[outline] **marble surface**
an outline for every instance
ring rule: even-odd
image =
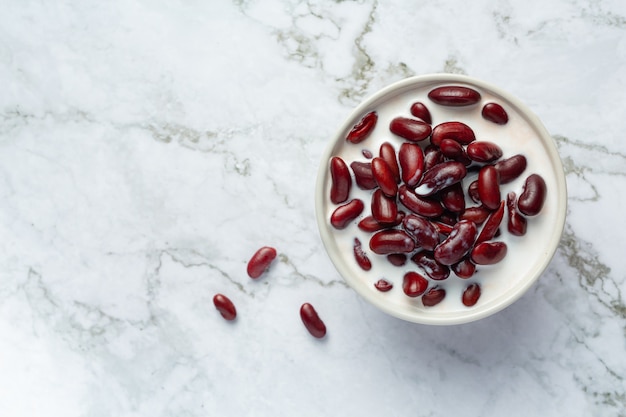
[[[139,0],[103,2],[4,0],[0,22],[0,416],[326,416],[330,415],[501,416],[623,416],[626,408],[624,220],[622,190],[626,185],[625,99],[626,79],[626,2],[615,0],[440,1],[220,0]],[[342,280],[323,251],[314,216],[314,184],[320,157],[331,135],[358,102],[381,87],[408,76],[435,72],[463,73],[486,80],[514,93],[541,117],[560,149],[569,188],[568,219],[559,249],[546,272],[524,297],[497,315],[462,326],[435,327],[412,324],[388,316],[361,300]],[[254,282],[245,275],[246,260],[261,245],[275,246],[280,253],[269,274]],[[313,339],[302,326],[297,310],[305,300],[314,303],[329,329],[325,340]],[[223,321],[211,303],[218,291],[231,297],[240,312],[236,322]]]

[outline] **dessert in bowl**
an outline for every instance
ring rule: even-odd
[[[316,184],[316,215],[321,237],[330,259],[346,282],[367,301],[389,314],[416,323],[443,325],[465,323],[491,315],[510,305],[525,293],[542,274],[556,251],[565,223],[566,203],[565,176],[555,143],[538,118],[519,100],[504,90],[478,79],[454,74],[433,74],[407,78],[378,91],[355,108],[336,132],[323,155]]]

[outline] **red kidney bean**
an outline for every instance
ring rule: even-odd
[[[434,258],[440,263],[446,265],[451,265],[458,262],[469,252],[473,245],[477,234],[477,229],[475,223],[465,220],[461,220],[453,227],[451,232],[446,239],[437,246],[434,251]]]
[[[421,179],[424,169],[424,155],[420,146],[413,143],[405,142],[400,147],[398,154],[399,163],[401,168],[401,179],[408,187],[413,187],[417,185]]]
[[[403,117],[395,117],[390,123],[389,127],[391,132],[409,141],[416,142],[424,140],[431,135],[432,129],[430,125],[420,120]]]
[[[358,224],[357,223],[358,228],[366,232],[372,233],[386,228],[396,226],[400,224],[405,216],[405,213],[402,211],[398,211],[396,218],[393,223],[387,224],[383,224],[376,221],[372,215],[367,216],[360,220]]]
[[[527,161],[524,155],[518,154],[506,159],[496,162],[494,166],[500,175],[500,184],[506,184],[512,181],[520,176],[527,166]]]
[[[309,303],[303,303],[300,309],[300,313],[301,319],[305,327],[309,332],[313,336],[317,338],[323,338],[326,334],[327,330],[325,324],[320,318],[317,312],[313,306]]]
[[[365,158],[370,159],[374,158],[372,152],[366,149],[364,149],[362,150],[362,154]]]
[[[416,246],[424,249],[430,251],[434,250],[435,246],[439,243],[439,234],[437,229],[431,222],[424,218],[413,214],[407,214],[402,222],[403,229],[414,239]]]
[[[374,129],[376,125],[378,118],[376,111],[372,111],[363,116],[363,117],[358,123],[353,126],[346,136],[346,140],[352,143],[359,143],[366,139],[371,133]]]
[[[504,214],[505,205],[505,201],[503,200],[498,208],[490,214],[476,240],[476,244],[492,239],[495,235],[502,221]]]
[[[422,251],[415,254],[411,259],[415,263],[433,280],[444,280],[448,278],[450,273],[450,268],[447,266],[437,262],[431,252]]]
[[[440,105],[457,107],[460,106],[466,106],[478,103],[481,99],[480,93],[472,88],[460,86],[443,86],[433,89],[428,93],[428,97],[434,102]]]
[[[408,271],[403,277],[403,290],[406,295],[410,297],[417,297],[423,294],[426,290],[428,286],[428,281],[425,277],[418,273],[413,271]]]
[[[346,163],[339,157],[331,157],[330,165],[331,181],[330,198],[332,203],[337,204],[343,203],[348,199],[352,183],[350,172]]]
[[[460,220],[468,220],[473,222],[477,225],[481,224],[485,221],[492,211],[482,206],[475,207],[471,207],[466,209],[459,217]]]
[[[500,187],[499,174],[493,165],[486,165],[479,171],[478,182],[478,193],[480,200],[484,206],[492,210],[496,210],[499,206],[501,201]]]
[[[381,189],[376,189],[372,195],[371,202],[371,209],[372,217],[379,223],[384,225],[394,223],[398,214],[398,210],[395,197],[386,196]]]
[[[397,266],[402,266],[406,264],[407,258],[406,254],[401,253],[397,253],[395,254],[391,254],[387,255],[387,259],[392,265]]]
[[[445,159],[443,155],[438,147],[432,147],[429,145],[424,151],[424,171],[429,170],[435,166],[445,161]]]
[[[527,216],[536,216],[541,210],[545,201],[547,190],[546,184],[543,178],[537,174],[531,174],[526,180],[522,191],[518,199],[518,208],[521,213]]]
[[[488,241],[477,244],[472,250],[470,256],[473,263],[480,265],[491,265],[499,262],[506,256],[507,250],[507,245],[503,242],[492,242]]]
[[[270,264],[273,262],[277,255],[275,248],[267,246],[265,246],[258,249],[253,255],[248,262],[247,267],[247,273],[249,277],[255,279],[260,277],[265,271],[269,269]]]
[[[458,222],[458,218],[457,213],[456,213],[449,211],[445,211],[442,215],[435,219],[432,220],[437,221],[438,221],[452,226]]]
[[[375,188],[378,186],[373,174],[372,170],[372,166],[371,162],[367,162],[353,161],[350,166],[355,176],[356,185],[360,188],[364,190],[370,190]]]
[[[446,292],[444,288],[437,287],[433,287],[423,294],[421,299],[422,303],[425,307],[430,307],[434,306],[438,304],[445,298]]]
[[[404,185],[400,185],[398,193],[400,202],[408,209],[413,212],[422,216],[431,218],[440,216],[444,211],[444,209],[440,202],[432,198],[418,196],[417,194]]]
[[[213,298],[213,302],[215,307],[219,312],[224,319],[231,321],[235,319],[237,315],[236,309],[234,305],[230,299],[226,296],[222,294],[216,294]]]
[[[473,202],[477,204],[481,204],[480,195],[479,197],[478,188],[478,180],[476,180],[471,182],[469,186],[467,191],[468,195]]]
[[[393,174],[396,183],[400,183],[400,169],[399,167],[395,149],[392,144],[388,142],[384,142],[380,147],[379,152],[379,156],[387,163]]]
[[[455,184],[440,191],[439,195],[442,203],[444,207],[451,212],[456,213],[462,213],[465,209],[465,197],[463,189],[460,182]],[[453,219],[454,221],[457,219]]]
[[[440,147],[441,152],[444,156],[448,158],[462,163],[467,166],[471,164],[471,161],[466,152],[466,151],[460,143],[453,139],[445,138],[441,140]]]
[[[375,180],[382,192],[386,195],[390,197],[394,197],[397,193],[398,187],[392,170],[384,159],[380,157],[375,157],[371,163],[372,172]]]
[[[462,294],[462,302],[465,306],[470,307],[475,305],[480,297],[481,293],[481,289],[479,283],[470,283],[465,289]]]
[[[395,253],[411,253],[415,248],[415,244],[412,238],[405,232],[401,230],[383,230],[375,233],[371,238],[369,244],[370,248],[374,253],[384,255]]]
[[[435,146],[440,146],[442,139],[452,139],[463,145],[467,145],[476,139],[474,132],[471,127],[461,122],[455,121],[440,123],[432,129],[431,144]]]
[[[497,160],[502,157],[503,153],[502,149],[496,144],[492,142],[486,141],[474,141],[468,145],[466,151],[469,158],[474,161],[481,163],[488,163],[493,162]]]
[[[419,118],[428,124],[432,124],[432,120],[431,115],[427,107],[421,102],[415,102],[410,106],[410,111],[412,115]]]
[[[393,284],[384,279],[379,279],[374,285],[376,289],[382,292],[387,292],[391,290],[393,288]]]
[[[442,222],[438,222],[434,221],[432,222],[431,222],[436,229],[437,229],[438,233],[444,235],[448,235],[452,232],[453,226]]]
[[[484,105],[481,113],[483,118],[487,120],[500,125],[505,125],[508,121],[508,115],[504,108],[500,105],[496,103],[488,103]]]
[[[354,254],[356,262],[363,270],[368,271],[371,269],[372,265],[370,260],[367,255],[363,250],[361,242],[358,238],[354,238],[353,249]]]
[[[465,166],[461,163],[454,161],[448,161],[436,165],[424,173],[421,182],[415,190],[415,194],[422,196],[429,196],[438,192],[447,187],[459,182],[465,177],[467,172]]]
[[[474,275],[476,268],[475,264],[473,264],[469,258],[465,257],[460,261],[454,264],[451,268],[457,277],[464,279],[468,279]]]
[[[510,233],[515,236],[522,236],[526,234],[527,226],[527,221],[525,217],[521,214],[520,214],[516,208],[516,196],[515,192],[509,192],[507,195],[507,203],[508,219],[507,228]]]
[[[348,226],[348,224],[357,218],[361,214],[364,209],[364,204],[362,200],[358,199],[354,199],[349,202],[338,207],[334,211],[331,215],[331,223],[334,228],[339,229],[343,229]]]

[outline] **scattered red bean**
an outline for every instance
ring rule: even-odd
[[[440,263],[446,265],[451,265],[459,262],[471,249],[477,236],[477,229],[474,223],[466,220],[461,220],[453,226],[452,230],[449,236],[436,247],[434,251],[434,258]]]
[[[339,204],[344,202],[348,199],[352,183],[352,181],[348,167],[344,160],[339,157],[332,157],[330,163],[331,183],[330,196],[331,202],[335,204]]]
[[[384,279],[379,279],[374,285],[376,289],[382,292],[386,292],[390,291],[393,287],[393,284]]]
[[[365,162],[355,161],[350,164],[350,166],[355,176],[355,181],[358,187],[364,190],[370,190],[376,188],[377,184],[372,171],[371,162]]]
[[[481,114],[485,119],[497,124],[502,125],[506,124],[508,121],[508,115],[505,110],[502,106],[496,103],[488,103],[483,106]]]
[[[361,242],[358,238],[354,238],[353,250],[356,262],[363,270],[368,271],[372,268],[371,262],[367,255],[364,251]]]
[[[431,115],[428,109],[423,103],[419,102],[416,102],[411,105],[410,110],[411,114],[414,116],[419,118],[425,122],[429,124],[432,124],[432,120]]]
[[[364,209],[364,204],[362,200],[358,199],[354,199],[349,202],[335,209],[331,216],[331,223],[334,228],[339,229],[344,229],[354,220],[361,214]]]
[[[398,215],[398,209],[395,197],[390,197],[384,194],[381,188],[374,190],[371,201],[371,211],[373,219],[379,223],[385,225],[393,224],[395,222]]]
[[[506,256],[507,250],[507,245],[503,242],[492,242],[483,242],[476,245],[471,252],[471,261],[478,265],[491,265],[499,262]]]
[[[406,254],[400,253],[393,253],[395,254],[391,254],[387,255],[387,258],[390,263],[395,266],[402,266],[406,264],[407,258]]]
[[[440,198],[444,208],[451,212],[456,213],[462,213],[465,209],[465,197],[461,182],[455,184],[440,191]],[[456,219],[453,220],[456,222]]]
[[[459,216],[459,220],[469,220],[473,222],[477,225],[481,225],[487,218],[492,211],[482,206],[478,206],[476,207],[472,207],[468,208]]]
[[[376,125],[378,118],[376,111],[372,111],[363,116],[363,117],[358,123],[354,125],[347,135],[346,140],[352,143],[359,143],[366,139],[371,133],[374,129]]]
[[[440,147],[441,153],[446,157],[461,163],[466,166],[470,165],[472,161],[469,157],[464,147],[457,140],[445,138],[441,140]]]
[[[492,239],[495,235],[502,221],[504,215],[505,203],[503,199],[500,204],[498,208],[490,214],[476,240],[476,244]]]
[[[445,298],[446,292],[444,288],[437,287],[433,287],[425,293],[422,297],[422,302],[424,306],[429,307],[434,306],[438,304]]]
[[[402,221],[403,229],[414,239],[416,246],[425,250],[432,251],[439,242],[439,234],[437,228],[428,220],[422,217],[412,214],[407,214]]]
[[[365,149],[362,150],[362,154],[365,158],[370,159],[374,158],[373,157],[372,151]]]
[[[422,216],[431,218],[440,216],[444,212],[444,208],[438,200],[431,198],[418,196],[416,193],[404,185],[401,185],[398,192],[399,200],[405,207],[413,212]]]
[[[507,195],[507,203],[508,219],[507,228],[510,233],[515,236],[522,236],[526,234],[527,226],[527,221],[525,217],[516,209],[516,196],[515,192],[509,192]]]
[[[404,274],[403,281],[403,290],[406,295],[410,297],[417,297],[423,294],[426,290],[428,286],[428,281],[425,277],[418,273],[414,271],[410,271]]]
[[[271,263],[273,262],[277,255],[277,251],[273,247],[265,246],[257,250],[253,255],[249,261],[247,265],[247,273],[249,277],[254,279],[258,278],[265,272],[269,269]]]
[[[526,156],[519,154],[506,159],[498,161],[494,165],[500,176],[500,184],[506,184],[512,181],[520,176],[526,168],[527,164]]]
[[[442,123],[434,127],[432,131],[431,144],[439,147],[443,139],[452,139],[463,145],[467,145],[476,139],[475,134],[471,127],[462,122],[454,121]]]
[[[455,275],[460,278],[465,279],[471,278],[475,274],[476,267],[467,256],[460,261],[454,264],[451,268]]]
[[[391,132],[407,140],[414,142],[418,142],[426,139],[431,135],[432,129],[430,125],[420,120],[403,117],[396,117],[391,122],[389,127]]]
[[[405,142],[400,147],[398,155],[399,162],[401,169],[401,180],[409,187],[413,187],[417,185],[421,179],[424,169],[424,155],[420,146],[413,143]]]
[[[393,170],[385,160],[381,157],[375,157],[371,163],[372,173],[377,184],[382,192],[389,197],[395,197],[398,189]]]
[[[304,303],[300,309],[300,313],[301,319],[305,327],[309,332],[313,336],[317,338],[323,338],[326,334],[327,330],[325,324],[320,318],[317,312],[313,306],[309,303]]]
[[[450,269],[449,267],[438,262],[434,257],[431,252],[422,251],[415,254],[411,259],[415,263],[433,280],[444,280],[448,278],[450,273]]]
[[[422,180],[419,185],[415,190],[415,194],[422,196],[430,196],[452,185],[461,181],[467,173],[466,168],[463,164],[455,161],[448,161],[436,165],[432,168],[424,173]]]
[[[396,183],[400,183],[401,180],[400,175],[400,170],[396,153],[395,149],[392,144],[388,142],[384,142],[380,147],[379,152],[379,156],[387,163],[393,174]]]
[[[428,97],[434,102],[440,105],[449,106],[466,106],[475,104],[479,102],[481,98],[481,96],[479,92],[471,88],[460,86],[444,86],[433,89],[428,93]]]
[[[235,319],[237,315],[236,309],[234,305],[230,299],[226,296],[222,294],[216,294],[213,298],[213,302],[215,307],[219,312],[224,319],[231,321]]]
[[[477,283],[472,283],[467,286],[464,291],[462,295],[462,302],[465,306],[470,307],[475,305],[480,297],[481,293],[480,285]]]
[[[535,216],[541,211],[546,197],[547,189],[546,183],[540,175],[536,174],[531,174],[526,180],[522,192],[519,197],[518,202],[518,208],[521,213],[528,216]]]
[[[502,149],[496,144],[492,142],[484,141],[474,141],[467,146],[467,155],[471,160],[482,163],[488,163],[493,162],[497,160],[502,157],[503,153]]]
[[[385,255],[395,253],[411,253],[415,248],[415,244],[411,237],[405,232],[401,230],[395,230],[392,229],[388,230],[383,230],[375,233],[370,240],[369,244],[371,250],[375,253]]]
[[[484,206],[492,210],[496,210],[499,206],[501,201],[500,187],[499,174],[493,165],[486,165],[479,171],[478,184],[478,193],[480,200]]]
[[[438,164],[444,162],[444,157],[442,153],[438,147],[430,145],[425,148],[424,153],[424,161],[423,168],[425,172]]]

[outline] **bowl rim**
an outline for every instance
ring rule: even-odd
[[[527,105],[510,93],[488,82],[466,75],[443,73],[434,73],[413,76],[391,83],[364,99],[348,114],[327,145],[322,155],[318,169],[315,190],[315,212],[320,236],[326,252],[337,271],[351,288],[370,303],[387,314],[411,322],[430,325],[454,325],[472,322],[492,315],[511,305],[526,293],[543,273],[556,253],[565,225],[567,206],[567,187],[562,162],[555,142],[541,121]],[[368,111],[374,110],[372,104],[422,85],[423,84],[457,83],[476,87],[490,92],[501,97],[515,107],[520,114],[525,117],[547,150],[549,159],[553,165],[557,187],[557,210],[555,218],[555,228],[546,245],[546,251],[542,259],[531,272],[531,276],[516,287],[517,291],[512,292],[492,303],[490,307],[485,309],[469,309],[461,315],[455,312],[441,313],[437,316],[419,315],[396,309],[384,302],[371,291],[361,291],[362,285],[357,285],[357,278],[353,278],[342,256],[330,248],[332,238],[325,212],[325,188],[329,174],[328,163],[339,140],[344,140],[345,133],[354,125],[354,121]]]

